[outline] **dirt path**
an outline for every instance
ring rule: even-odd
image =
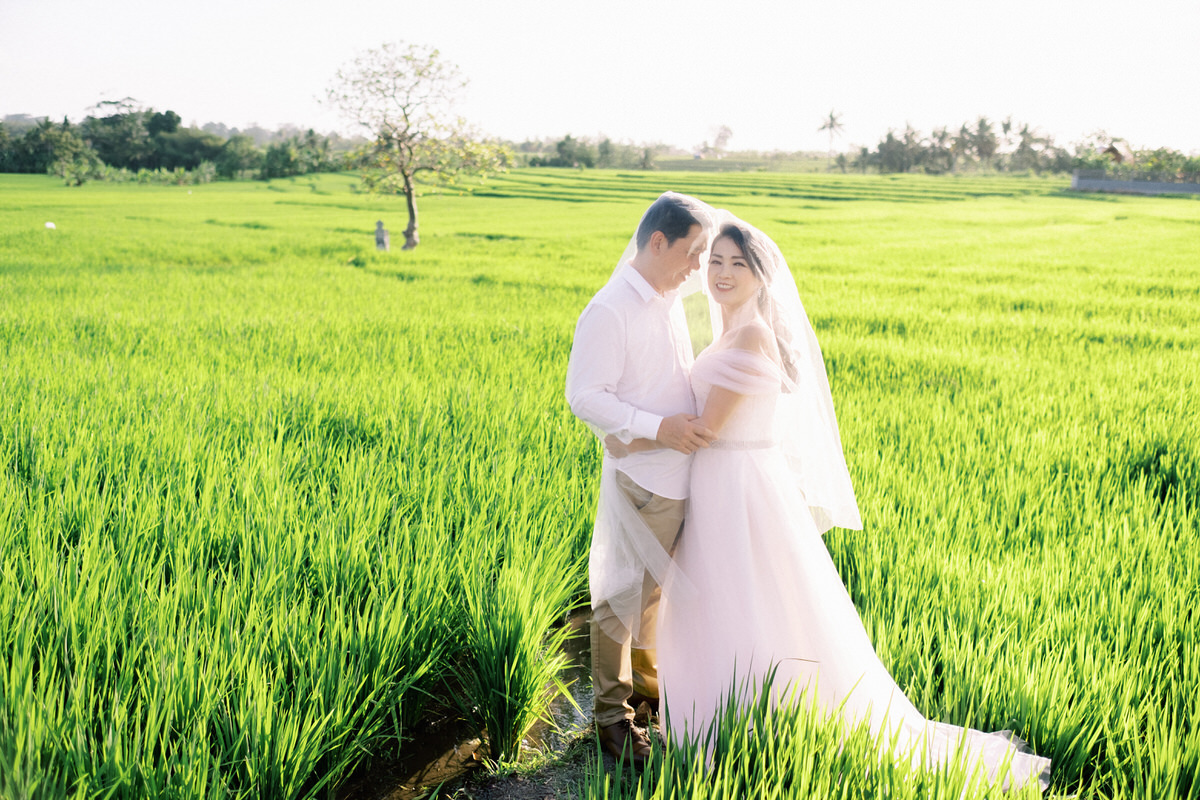
[[[479,740],[462,743],[440,758],[415,771],[401,762],[376,765],[364,775],[350,781],[339,795],[340,800],[542,800],[546,798],[578,797],[589,774],[594,773],[599,755],[590,729],[577,734],[560,749],[533,756],[526,767],[488,772],[478,754]],[[604,755],[605,769],[615,769],[612,757]]]

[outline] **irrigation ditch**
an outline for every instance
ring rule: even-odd
[[[443,713],[424,720],[414,729],[411,740],[394,759],[376,761],[350,778],[336,796],[341,800],[428,800],[471,797],[478,800],[527,799],[551,797],[566,784],[580,781],[584,769],[595,759],[591,734],[592,695],[588,627],[589,608],[575,610],[566,623],[572,632],[562,646],[569,663],[562,677],[571,697],[557,696],[549,707],[550,722],[538,722],[524,739],[522,765],[487,769],[488,747],[454,711],[452,703],[443,703]]]

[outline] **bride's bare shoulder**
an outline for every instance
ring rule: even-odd
[[[731,332],[730,348],[763,354],[773,359],[777,359],[777,346],[775,334],[765,323],[756,320],[742,326]]]

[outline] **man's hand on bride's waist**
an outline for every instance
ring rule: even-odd
[[[670,448],[686,454],[691,454],[702,447],[706,448],[718,438],[713,431],[701,424],[698,417],[691,414],[682,413],[663,418],[659,428],[656,441],[661,446]]]

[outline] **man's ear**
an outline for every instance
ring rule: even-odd
[[[660,255],[669,246],[666,235],[662,231],[656,230],[651,234],[649,242],[651,250],[656,254]]]

